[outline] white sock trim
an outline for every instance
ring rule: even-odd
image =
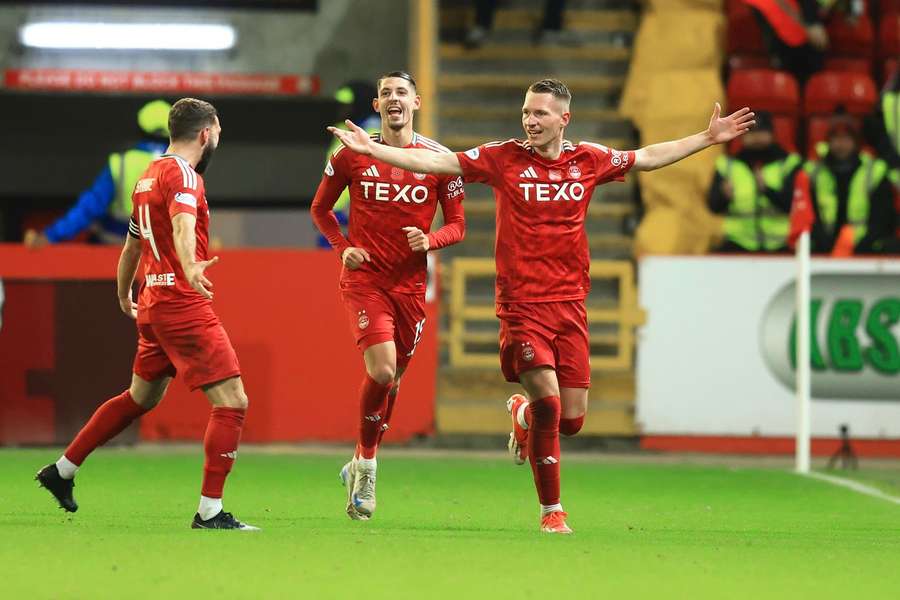
[[[223,510],[223,503],[221,498],[211,498],[201,495],[199,506],[197,511],[202,520],[207,520],[213,517]]]
[[[516,418],[519,425],[523,430],[528,430],[528,425],[527,421],[525,417],[525,411],[527,410],[529,403],[524,401],[520,406],[517,412]]]
[[[60,475],[64,479],[73,479],[79,469],[79,467],[73,463],[63,455],[55,462]]]
[[[552,505],[541,505],[541,518],[553,512],[562,512],[563,510],[561,503],[559,503]]]

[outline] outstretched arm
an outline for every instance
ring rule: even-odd
[[[755,123],[754,118],[755,114],[745,107],[726,117],[720,117],[721,107],[717,102],[707,130],[678,140],[660,143],[647,146],[636,151],[634,169],[645,171],[654,170],[671,164],[715,144],[726,143],[748,131]]]
[[[210,291],[214,284],[205,276],[204,271],[219,261],[218,255],[207,261],[196,261],[196,216],[188,212],[181,212],[172,217],[173,231],[173,239],[177,255],[181,264],[185,277],[194,290],[201,294],[204,298],[212,299],[214,294]]]
[[[462,175],[462,170],[457,157],[454,153],[437,153],[430,150],[397,148],[375,142],[370,137],[369,133],[349,120],[345,120],[347,131],[332,127],[327,127],[329,131],[339,139],[347,147],[360,154],[369,155],[374,158],[412,172],[419,173]]]
[[[132,287],[141,256],[141,245],[139,240],[131,235],[127,235],[120,257],[117,269],[117,293],[121,310],[133,319],[137,317],[137,306],[132,297]]]

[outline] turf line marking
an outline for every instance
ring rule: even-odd
[[[847,488],[854,491],[900,505],[900,497],[893,496],[873,487],[851,480],[843,478],[810,471],[806,476],[833,484],[839,486]]]

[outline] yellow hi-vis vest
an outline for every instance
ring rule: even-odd
[[[850,179],[847,209],[847,224],[853,227],[855,245],[866,236],[870,209],[870,195],[880,184],[887,174],[887,164],[882,160],[874,158],[864,153],[859,153],[860,165]],[[821,161],[810,161],[803,167],[810,176],[810,184],[815,193],[820,222],[829,233],[833,235],[838,213],[837,181],[830,171]],[[821,154],[822,148],[818,148]]]
[[[892,146],[897,154],[900,154],[900,92],[884,92],[882,95],[882,110],[884,121],[884,125]]]
[[[114,198],[109,208],[109,214],[118,220],[126,222],[130,219],[133,210],[132,195],[135,185],[150,164],[158,155],[147,151],[136,149],[131,149],[124,152],[110,154],[108,161],[114,184],[116,190]]]
[[[758,189],[756,178],[750,166],[745,162],[723,155],[716,160],[716,169],[722,178],[732,183],[733,194],[724,223],[724,232],[727,239],[749,251],[773,251],[785,246],[789,229],[789,216],[771,204],[767,197]],[[798,154],[790,154],[783,159],[766,164],[761,170],[766,186],[780,191],[787,176],[803,161]]]

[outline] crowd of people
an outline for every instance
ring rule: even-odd
[[[852,114],[840,106],[828,117],[824,140],[808,134],[805,155],[797,151],[786,137],[777,135],[773,115],[757,110],[757,127],[742,139],[742,144],[718,160],[707,200],[710,211],[723,216],[722,240],[718,252],[788,252],[791,208],[799,198],[811,205],[815,219],[811,232],[812,252],[838,256],[900,253],[900,101],[900,74],[895,61],[871,62],[873,70],[894,64],[891,72],[886,73],[880,94],[869,115]],[[792,72],[801,85],[838,56],[828,55],[829,39],[823,24],[825,18],[864,19],[870,7],[864,2],[797,0],[778,3],[765,0],[739,0],[750,7],[758,21],[770,66]],[[747,56],[738,56],[731,66],[747,63]]]

